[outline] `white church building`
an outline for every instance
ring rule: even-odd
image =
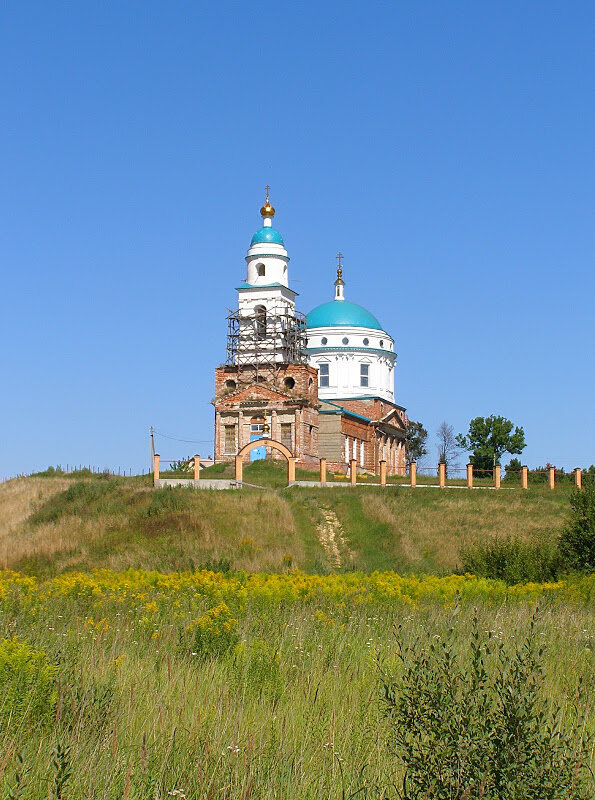
[[[246,257],[246,279],[238,287],[237,311],[228,315],[227,362],[216,369],[215,394],[215,461],[228,461],[243,445],[260,437],[276,439],[290,449],[301,465],[313,465],[324,456],[330,468],[345,469],[350,459],[355,459],[360,469],[378,473],[380,460],[386,460],[388,474],[405,474],[406,409],[395,403],[394,385],[396,357],[393,339],[372,313],[346,298],[340,253],[333,299],[315,307],[305,317],[296,310],[296,292],[289,287],[289,258],[282,235],[272,225],[275,209],[271,206],[268,193],[261,211],[262,227],[253,234]],[[250,458],[266,457],[266,442],[250,452]]]

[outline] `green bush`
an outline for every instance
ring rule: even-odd
[[[65,516],[87,516],[99,510],[109,510],[108,506],[113,505],[115,500],[114,492],[118,484],[112,480],[94,480],[92,481],[78,481],[74,483],[66,490],[51,497],[44,503],[29,518],[30,524],[37,525],[55,522]]]
[[[144,512],[146,516],[157,516],[166,513],[177,512],[187,510],[190,506],[192,489],[181,487],[165,487],[163,488],[154,490],[151,494],[150,502]]]
[[[595,571],[595,483],[589,481],[582,490],[576,489],[571,493],[570,502],[571,510],[570,517],[560,536],[559,546],[562,557],[569,568],[587,572]]]
[[[462,550],[460,556],[463,570],[481,577],[502,580],[511,585],[530,581],[535,582],[556,581],[562,569],[561,557],[556,547],[549,542],[527,542],[511,537],[499,537],[478,542]]]
[[[474,619],[467,656],[463,658],[455,623],[442,637],[428,629],[406,646],[398,637],[398,657],[402,670],[400,679],[383,677],[385,709],[392,722],[390,746],[402,761],[405,769],[401,798],[411,800],[470,800],[478,797],[487,800],[567,800],[591,797],[586,786],[589,743],[582,736],[583,724],[564,720],[560,709],[546,698],[542,666],[543,650],[538,647],[534,616],[524,643],[507,647],[492,640],[489,633],[480,633],[478,619]]]
[[[54,712],[57,696],[55,676],[57,668],[49,663],[44,651],[35,649],[27,642],[14,637],[0,640],[0,685],[2,689],[2,698],[0,704],[0,719],[4,725],[19,723],[27,717],[36,724],[47,724],[51,722]]]

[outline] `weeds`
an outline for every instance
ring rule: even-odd
[[[584,736],[584,719],[579,719],[574,728],[563,727],[561,710],[544,692],[543,648],[537,644],[536,613],[530,621],[528,634],[520,643],[507,646],[494,640],[490,632],[482,634],[475,614],[469,641],[469,656],[462,655],[458,642],[456,615],[443,635],[423,631],[413,642],[403,643],[402,628],[397,632],[397,653],[401,666],[399,679],[383,677],[385,707],[392,724],[389,742],[405,767],[400,797],[410,799],[461,800],[478,797],[488,800],[559,800],[588,798],[586,762],[589,749],[588,737]]]

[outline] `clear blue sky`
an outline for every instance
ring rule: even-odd
[[[595,462],[593,162],[593,3],[584,2],[195,2],[47,3],[3,2],[0,21],[1,313],[0,476],[73,462],[138,469],[147,465],[149,427],[205,443],[197,445],[157,439],[162,457],[212,453],[213,369],[225,358],[226,308],[234,306],[251,235],[259,226],[264,184],[271,184],[278,226],[291,256],[290,273],[302,312],[332,297],[336,251],[344,252],[346,297],[371,309],[397,341],[396,397],[432,434],[443,419],[465,432],[471,417],[499,413],[524,426],[528,445],[522,460],[534,466],[549,461],[568,468]]]

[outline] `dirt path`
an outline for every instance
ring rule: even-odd
[[[342,566],[342,560],[341,551],[351,556],[352,554],[347,547],[343,537],[344,530],[335,512],[322,506],[320,510],[324,520],[316,526],[316,531],[318,538],[324,549],[331,568],[337,569]]]

